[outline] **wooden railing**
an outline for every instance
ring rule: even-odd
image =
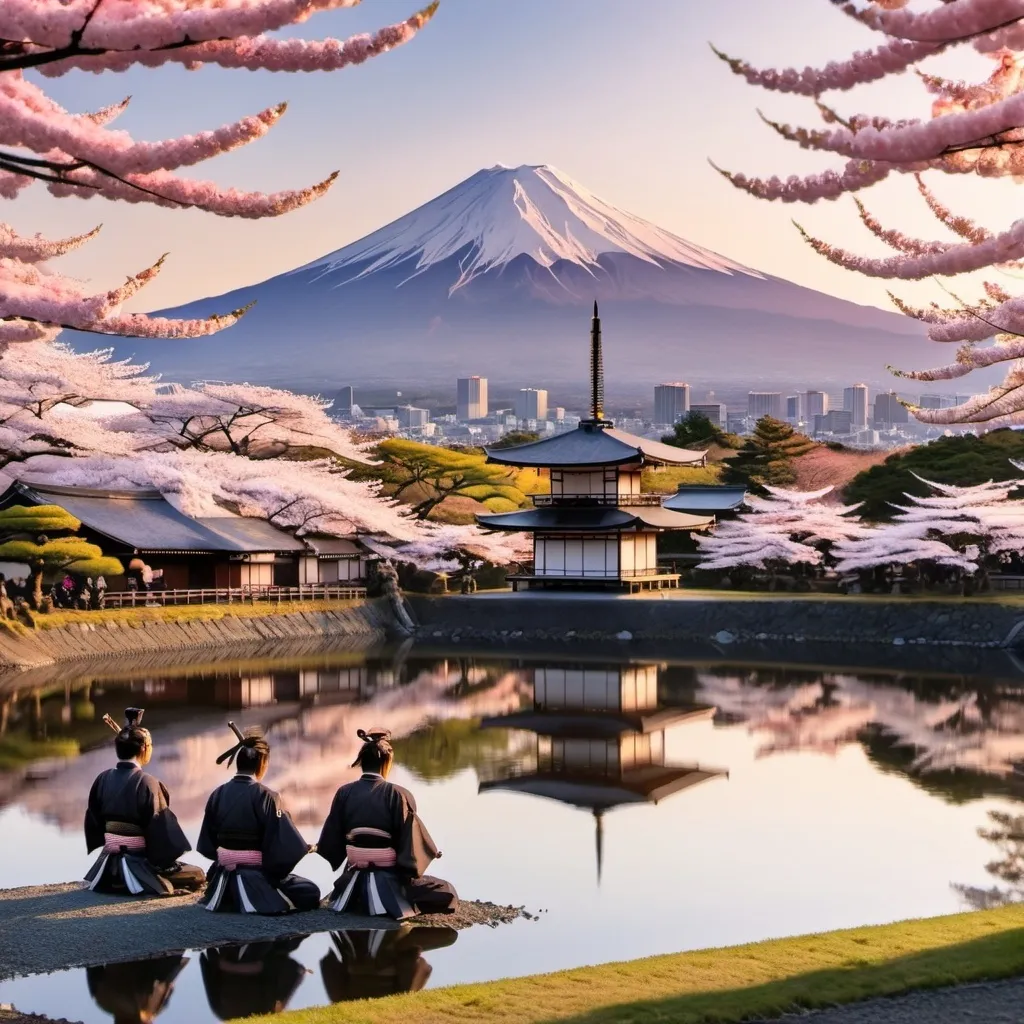
[[[547,494],[532,495],[532,500],[535,507],[552,507],[609,506],[614,507],[645,506],[659,506],[670,495],[649,493],[615,494]]]
[[[279,586],[254,586],[234,588],[200,588],[157,590],[130,590],[105,593],[104,607],[113,608],[215,603],[221,604],[248,603],[263,601],[281,603],[298,601],[359,599],[366,596],[366,587],[344,583],[308,584],[291,587]]]

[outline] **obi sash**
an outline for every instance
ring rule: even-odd
[[[354,829],[347,834],[346,856],[349,866],[358,869],[376,868],[385,869],[393,868],[397,862],[397,854],[392,845],[393,840],[390,834],[384,830],[368,827]]]
[[[105,826],[103,851],[108,854],[121,854],[125,853],[144,854],[146,847],[145,837],[141,828],[133,824],[119,821],[108,821]]]
[[[217,851],[217,864],[228,871],[243,867],[261,869],[263,863],[262,852],[258,850],[238,850],[219,847]]]
[[[257,832],[227,829],[223,829],[218,832],[217,864],[227,870],[232,870],[242,867],[261,869],[263,862],[261,848],[261,837]]]

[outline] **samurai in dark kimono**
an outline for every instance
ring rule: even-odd
[[[125,726],[119,729],[109,716],[104,719],[117,733],[114,744],[119,763],[97,776],[91,790],[84,825],[86,844],[89,852],[102,847],[102,852],[85,877],[87,887],[97,892],[153,896],[170,895],[179,890],[198,891],[204,886],[204,872],[197,866],[179,863],[178,857],[192,849],[170,807],[170,798],[165,786],[143,770],[152,757],[153,745],[149,731],[141,727],[143,709],[130,708],[125,710]]]
[[[353,767],[362,767],[361,778],[338,789],[316,848],[335,870],[344,865],[327,902],[333,910],[404,919],[420,914],[454,913],[458,906],[458,895],[448,882],[424,874],[433,860],[442,856],[417,814],[415,799],[409,791],[387,781],[394,759],[388,730],[378,729],[357,734],[364,741]]]
[[[259,733],[243,736],[236,728],[237,744],[218,758],[218,763],[235,764],[236,776],[213,792],[208,801],[197,847],[199,853],[213,861],[207,876],[207,890],[201,901],[207,910],[270,914],[318,908],[321,894],[316,884],[291,872],[312,849],[282,806],[281,796],[261,783],[269,765],[270,747]]]
[[[306,976],[306,968],[290,955],[302,944],[305,936],[286,939],[217,947],[204,950],[200,958],[201,972],[210,1008],[220,1021],[283,1012]]]
[[[175,954],[155,958],[90,967],[86,971],[88,989],[97,1006],[113,1017],[116,1024],[149,1024],[167,1007],[174,989],[174,982],[189,959]]]
[[[432,973],[431,965],[423,958],[423,952],[452,945],[458,939],[458,931],[448,927],[414,927],[406,925],[396,930],[342,931],[331,933],[333,947],[320,961],[321,975],[325,990],[332,1003],[378,998],[394,994],[421,991]]]

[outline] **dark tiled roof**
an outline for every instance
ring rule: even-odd
[[[710,514],[737,511],[742,505],[747,494],[744,486],[715,486],[679,485],[677,493],[669,497],[662,503],[664,508],[695,514]]]
[[[585,422],[575,429],[533,442],[505,449],[486,449],[489,462],[498,464],[528,467],[579,467],[623,465],[639,462],[649,464],[690,465],[703,462],[706,452],[678,448],[612,428]]]
[[[227,552],[235,553],[303,550],[302,542],[261,520],[227,516],[196,520],[179,511],[156,490],[105,490],[57,486],[39,483],[15,482],[0,498],[0,507],[27,502],[38,505],[58,505],[77,518],[89,529],[127,547],[141,551]]]
[[[638,506],[627,508],[603,506],[574,506],[537,508],[508,513],[476,516],[478,523],[488,529],[517,531],[588,532],[613,532],[648,527],[656,529],[704,529],[714,522],[711,517],[687,515],[657,506]]]

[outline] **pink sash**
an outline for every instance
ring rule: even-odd
[[[396,851],[391,848],[366,848],[347,845],[346,850],[346,855],[349,865],[357,869],[376,868],[391,868],[395,866],[397,859]]]
[[[146,847],[146,841],[144,836],[128,835],[123,835],[107,832],[104,835],[104,852],[108,854],[117,854],[127,851],[135,853],[145,852]]]
[[[217,861],[220,866],[228,870],[233,870],[241,867],[262,868],[262,853],[258,850],[235,850],[223,848],[217,848]]]

